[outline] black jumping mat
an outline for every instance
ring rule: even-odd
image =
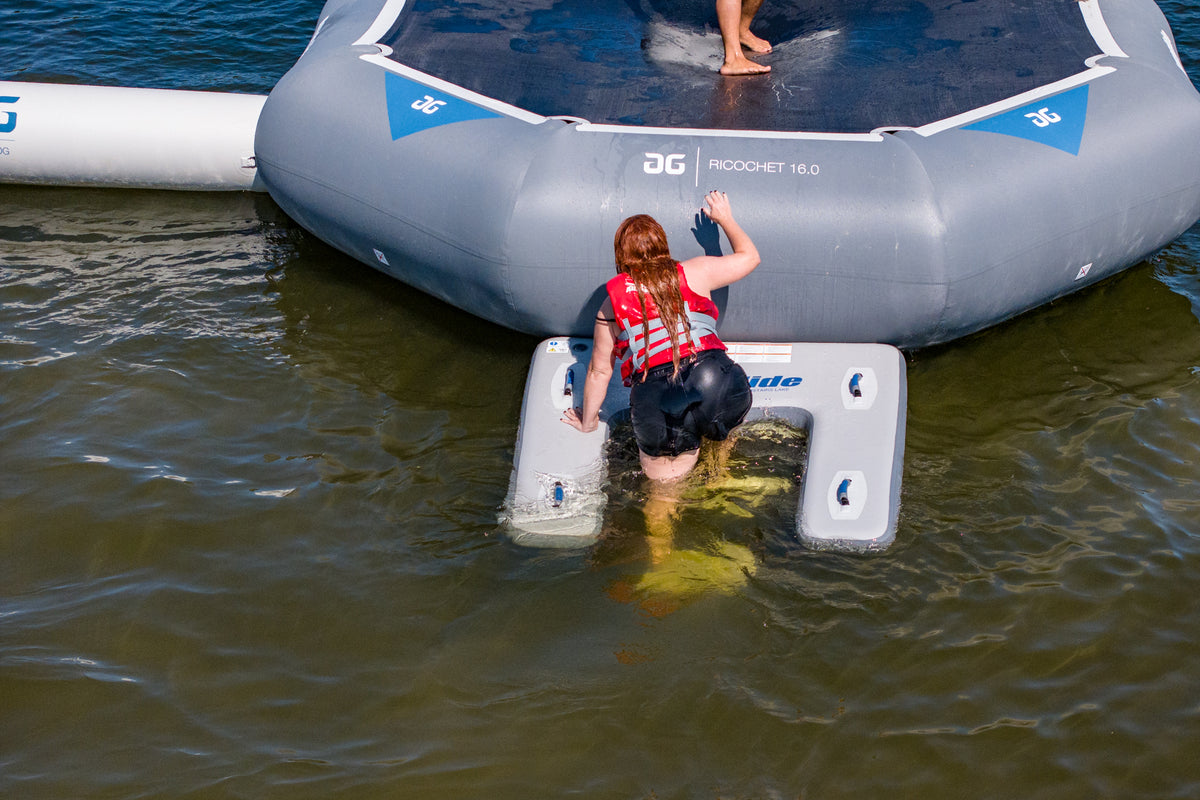
[[[671,127],[860,133],[883,127],[917,127],[983,106],[1084,71],[1087,58],[1101,54],[1073,0],[765,0],[751,30],[773,43],[774,53],[754,58],[773,67],[770,75],[728,78],[717,73],[723,58],[713,0],[529,0],[461,2],[410,0],[383,42],[393,49],[393,60],[479,93],[540,114],[574,116],[595,123]]]

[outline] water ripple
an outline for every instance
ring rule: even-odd
[[[507,486],[531,340],[468,317],[370,272],[303,234],[265,198],[0,187],[0,694],[6,728],[0,794],[25,797],[388,797],[403,796],[838,797],[902,791],[926,796],[1188,798],[1200,795],[1200,775],[1190,748],[1200,737],[1200,621],[1195,602],[1200,574],[1200,230],[1193,229],[1147,265],[953,346],[910,353],[908,445],[898,542],[871,558],[804,551],[793,530],[804,444],[763,432],[740,443],[735,467],[772,491],[715,490],[684,502],[676,527],[680,545],[709,555],[721,543],[747,548],[756,564],[735,584],[660,603],[621,590],[650,570],[642,481],[628,435],[617,436],[604,541],[588,553],[527,551],[505,541],[495,520]],[[0,8],[0,37],[9,41],[6,77],[265,92],[292,62],[309,35],[320,3],[159,5],[15,0]],[[1200,19],[1188,3],[1163,0],[1195,75]]]

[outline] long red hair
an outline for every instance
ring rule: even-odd
[[[619,226],[614,236],[614,251],[617,271],[631,277],[634,281],[642,314],[643,324],[648,328],[645,294],[649,294],[661,320],[670,336],[672,350],[673,378],[678,376],[680,361],[678,329],[681,323],[686,336],[690,338],[691,330],[679,282],[677,262],[670,254],[664,229],[655,219],[644,213],[626,218]]]

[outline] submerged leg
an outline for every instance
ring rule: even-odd
[[[705,440],[700,452],[699,461],[696,470],[698,476],[706,486],[718,485],[728,477],[728,462],[733,449],[737,433],[731,433],[724,441]]]
[[[662,616],[679,608],[682,603],[713,590],[730,594],[746,583],[747,575],[753,574],[756,568],[755,556],[746,546],[726,541],[718,541],[701,549],[676,547],[676,534],[679,524],[679,511],[683,491],[691,481],[676,480],[672,482],[652,481],[644,509],[647,525],[651,567],[638,581],[632,592],[644,609],[655,616]]]
[[[683,479],[695,466],[700,450],[688,451],[677,456],[650,456],[639,450],[640,461],[646,477],[650,483],[650,489],[644,512],[646,517],[652,563],[659,563],[671,552],[674,536],[673,518],[682,490]]]
[[[674,546],[675,522],[683,482],[679,480],[669,482],[665,481],[651,480],[649,494],[643,509],[647,528],[647,538],[651,564],[661,564],[671,553]]]

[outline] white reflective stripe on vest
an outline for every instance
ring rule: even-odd
[[[635,369],[641,369],[647,359],[671,348],[670,335],[659,317],[650,321],[649,348],[642,339],[646,327],[642,324],[628,325],[617,338],[630,341],[630,355]],[[688,308],[687,315],[691,332],[690,340],[694,348],[700,348],[702,336],[716,335],[715,327],[716,321],[711,315],[695,312]],[[683,335],[686,331],[682,321],[677,328],[677,336]]]

